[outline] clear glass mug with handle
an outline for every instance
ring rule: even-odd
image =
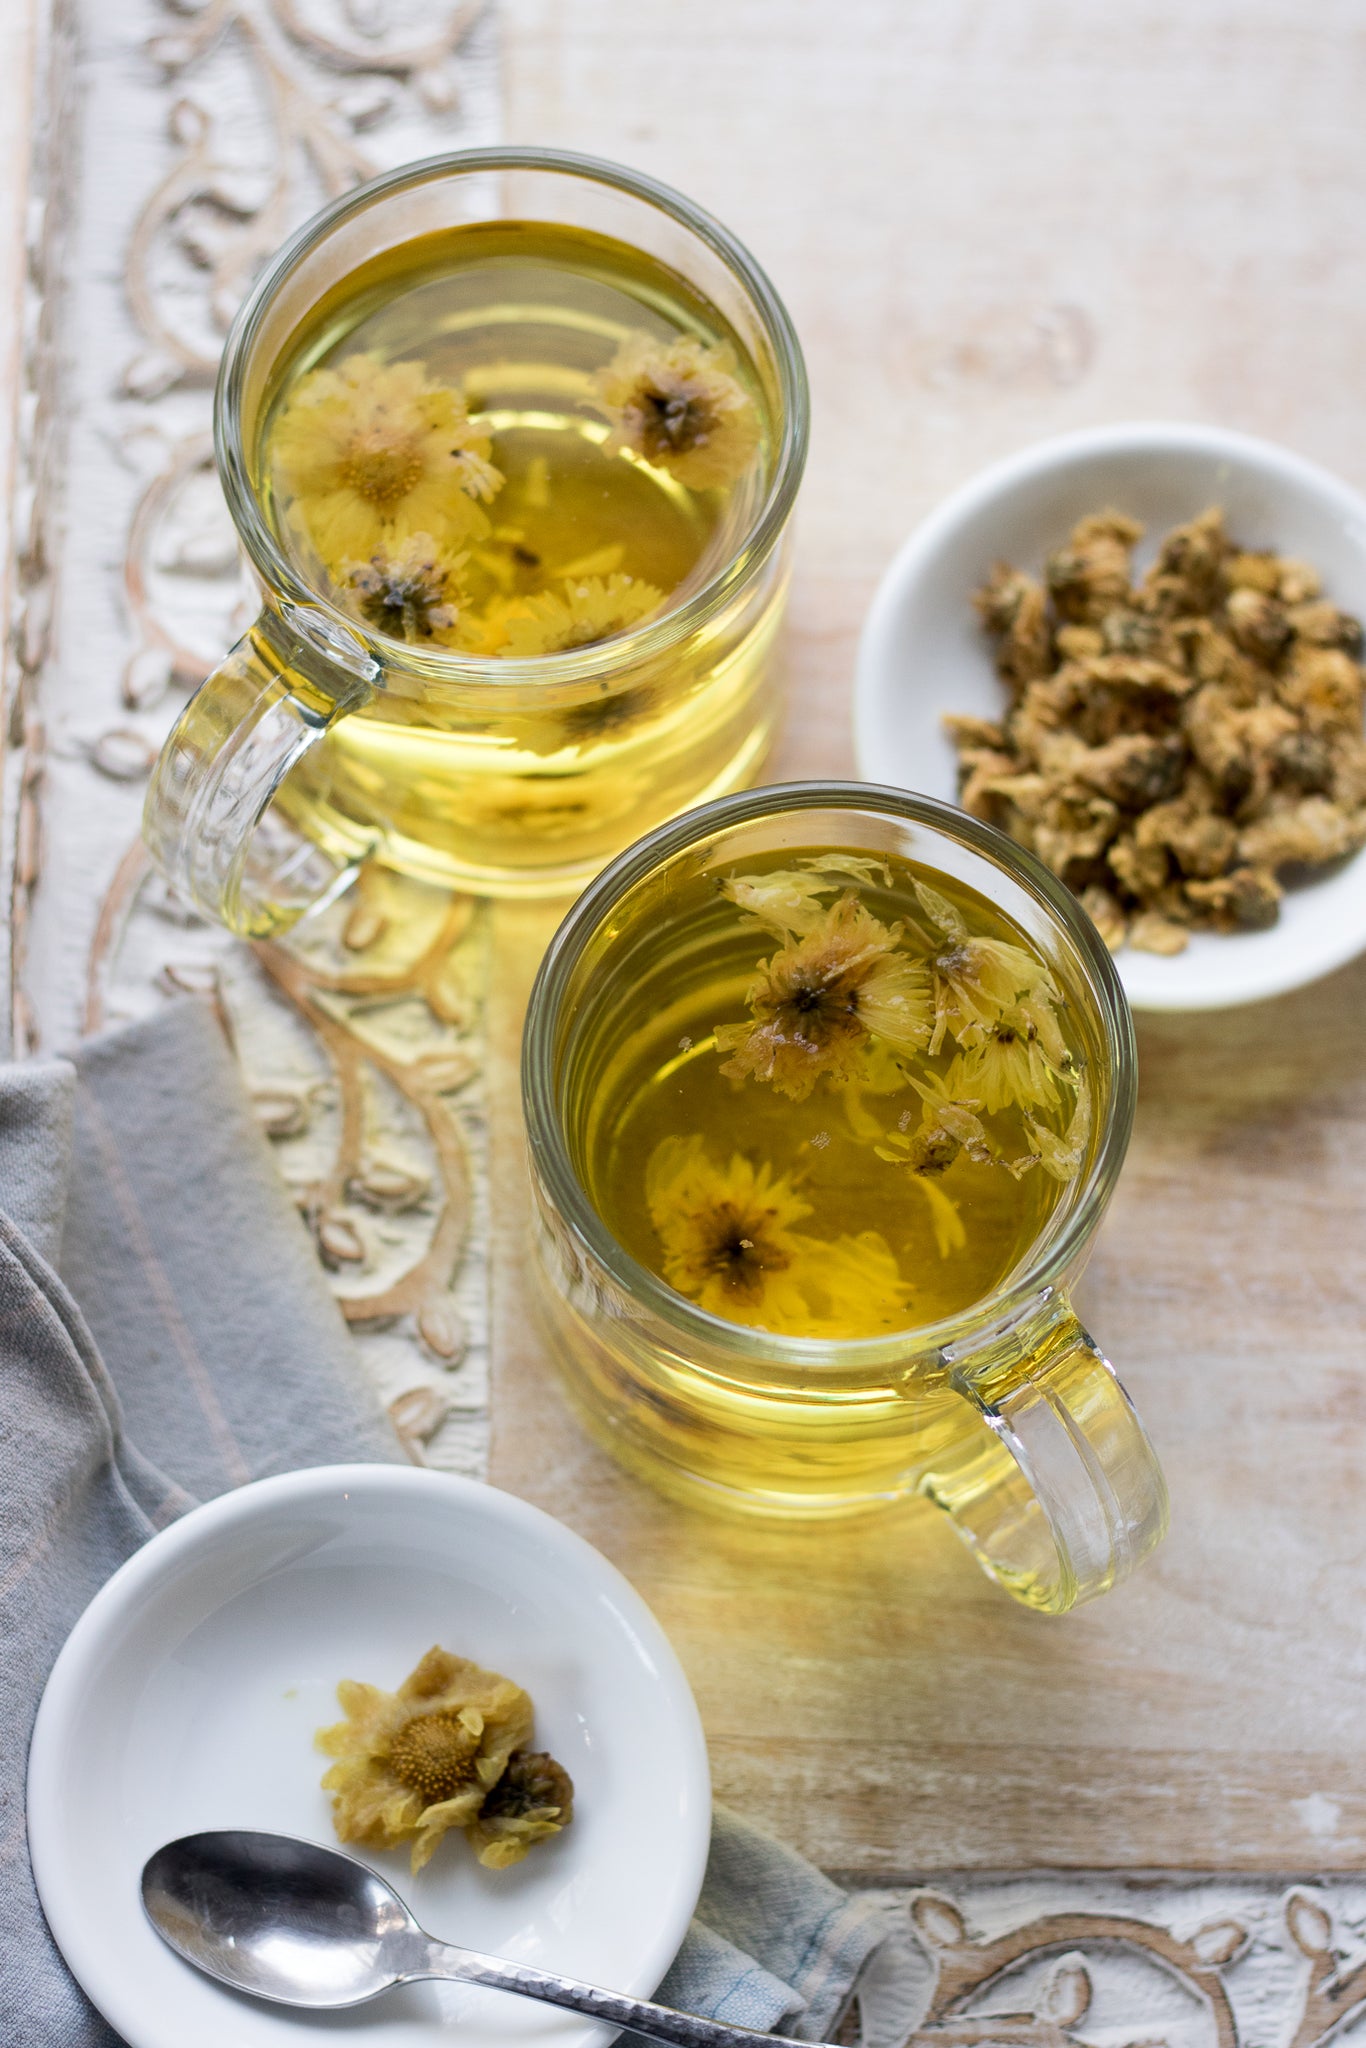
[[[201,911],[247,936],[276,932],[338,893],[368,856],[426,880],[487,893],[533,895],[579,887],[642,828],[755,778],[775,722],[779,689],[775,648],[786,589],[788,523],[806,452],[807,396],[800,350],[784,308],[759,266],[726,230],[679,194],[624,168],[549,150],[490,148],[403,167],[331,203],[282,250],[243,306],[225,348],[215,403],[216,457],[230,512],[263,601],[259,617],[181,714],[156,766],[144,813],[144,836],[161,870]],[[643,320],[664,319],[723,335],[727,361],[740,363],[756,419],[754,456],[710,526],[695,565],[652,615],[609,638],[513,657],[378,631],[346,604],[283,530],[264,445],[289,366],[316,361],[327,343],[328,321],[358,278],[382,302],[387,263],[427,237],[500,228],[579,235],[589,284],[572,274],[562,297],[500,245],[486,306],[463,307],[443,323],[444,346],[471,389],[470,419],[493,436],[513,430],[607,436],[591,405],[594,383],[622,336],[594,277],[642,275]],[[676,474],[618,450],[649,504],[679,490]]]
[[[839,1516],[923,1494],[944,1509],[985,1568],[1020,1602],[1056,1613],[1114,1587],[1161,1541],[1168,1515],[1165,1482],[1143,1427],[1110,1365],[1077,1319],[1070,1300],[1120,1170],[1135,1108],[1136,1060],[1130,1012],[1109,953],[1070,892],[1031,854],[951,806],[870,785],[814,783],[771,788],[715,802],[653,832],[615,862],[579,900],[554,939],[533,990],[523,1048],[523,1091],[534,1199],[538,1308],[550,1352],[581,1419],[609,1451],[662,1489],[694,1503],[796,1517]],[[893,855],[975,892],[1008,920],[1053,974],[1087,1078],[1091,1111],[1082,1161],[1010,1268],[969,1305],[934,1323],[858,1339],[781,1335],[709,1312],[627,1251],[588,1196],[628,1059],[672,1071],[701,1041],[679,1037],[679,993],[703,945],[697,907],[728,878],[769,861],[785,869],[815,848],[880,859]],[[727,1145],[745,1146],[746,1095],[738,1087]]]

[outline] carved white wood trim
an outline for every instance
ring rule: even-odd
[[[210,457],[211,386],[225,330],[250,280],[286,234],[325,198],[397,161],[497,139],[496,21],[483,0],[120,0],[38,0],[17,434],[9,514],[15,539],[5,677],[6,1027],[16,1052],[55,1047],[188,988],[213,991],[238,1042],[248,1082],[381,1396],[414,1459],[482,1472],[487,1444],[487,1192],[480,1067],[484,920],[473,906],[383,883],[292,948],[255,955],[192,918],[148,871],[137,840],[145,776],[175,712],[240,627],[249,599]]]

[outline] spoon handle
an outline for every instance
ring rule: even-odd
[[[424,1964],[405,1971],[403,1976],[468,1982],[518,1994],[577,2011],[611,2026],[628,2029],[653,2040],[685,2048],[757,2048],[757,2044],[772,2043],[777,2048],[793,2048],[790,2039],[681,2012],[599,1988],[523,1964],[486,1956],[429,1938]]]

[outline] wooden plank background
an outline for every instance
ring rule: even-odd
[[[808,1532],[714,1522],[657,1501],[585,1445],[562,1409],[527,1321],[514,1073],[500,1071],[493,1477],[561,1515],[617,1559],[653,1604],[687,1664],[707,1725],[718,1789],[827,1865],[870,1874],[989,1866],[1348,1871],[1366,1860],[1366,1483],[1366,1230],[1366,964],[1298,996],[1224,1017],[1143,1022],[1139,1130],[1081,1302],[1151,1425],[1173,1484],[1174,1532],[1158,1560],[1127,1590],[1060,1623],[1016,1611],[983,1581],[930,1509]],[[932,0],[697,0],[685,10],[618,0],[506,0],[507,134],[620,156],[684,187],[744,235],[786,295],[810,357],[816,430],[800,515],[792,713],[775,775],[852,771],[847,705],[857,629],[881,568],[920,514],[984,462],[1049,432],[1132,415],[1206,418],[1274,436],[1366,484],[1366,302],[1359,249],[1366,210],[1366,20],[1354,4],[1203,0],[1199,6]],[[528,912],[503,912],[495,1045],[509,1047],[538,934]]]

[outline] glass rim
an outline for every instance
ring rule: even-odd
[[[663,182],[610,160],[553,148],[496,146],[434,155],[387,171],[327,203],[288,239],[256,282],[232,322],[220,363],[214,400],[214,444],[219,475],[236,532],[266,589],[289,604],[314,607],[385,669],[401,647],[401,667],[426,682],[507,688],[536,683],[598,682],[627,665],[665,653],[707,621],[771,554],[786,526],[803,472],[809,434],[809,392],[803,356],[791,317],[766,273],[741,242],[712,215]],[[420,649],[375,633],[302,579],[259,511],[242,437],[242,393],[254,346],[275,294],[301,260],[350,217],[395,194],[422,184],[471,174],[517,170],[545,171],[613,187],[666,214],[707,245],[737,279],[758,312],[772,348],[779,386],[781,429],[767,494],[745,534],[716,573],[684,603],[637,627],[587,648],[550,655],[506,658]]]
[[[1038,857],[995,828],[942,801],[886,785],[845,781],[804,781],[771,785],[714,800],[656,828],[613,861],[578,899],[551,940],[531,990],[522,1047],[522,1092],[529,1156],[562,1220],[622,1290],[681,1334],[723,1346],[755,1361],[806,1371],[834,1361],[875,1363],[929,1350],[943,1351],[978,1332],[1008,1322],[1054,1291],[1100,1222],[1127,1152],[1137,1095],[1137,1053],[1132,1016],[1113,958],[1079,901]],[[589,939],[629,889],[663,861],[737,823],[809,809],[878,811],[920,824],[968,846],[1025,883],[1065,932],[1086,968],[1113,1074],[1103,1129],[1080,1193],[1056,1227],[1046,1228],[1023,1265],[981,1300],[947,1318],[868,1338],[796,1338],[718,1317],[677,1292],[618,1243],[589,1199],[570,1159],[555,1091],[554,1036],[567,984]]]

